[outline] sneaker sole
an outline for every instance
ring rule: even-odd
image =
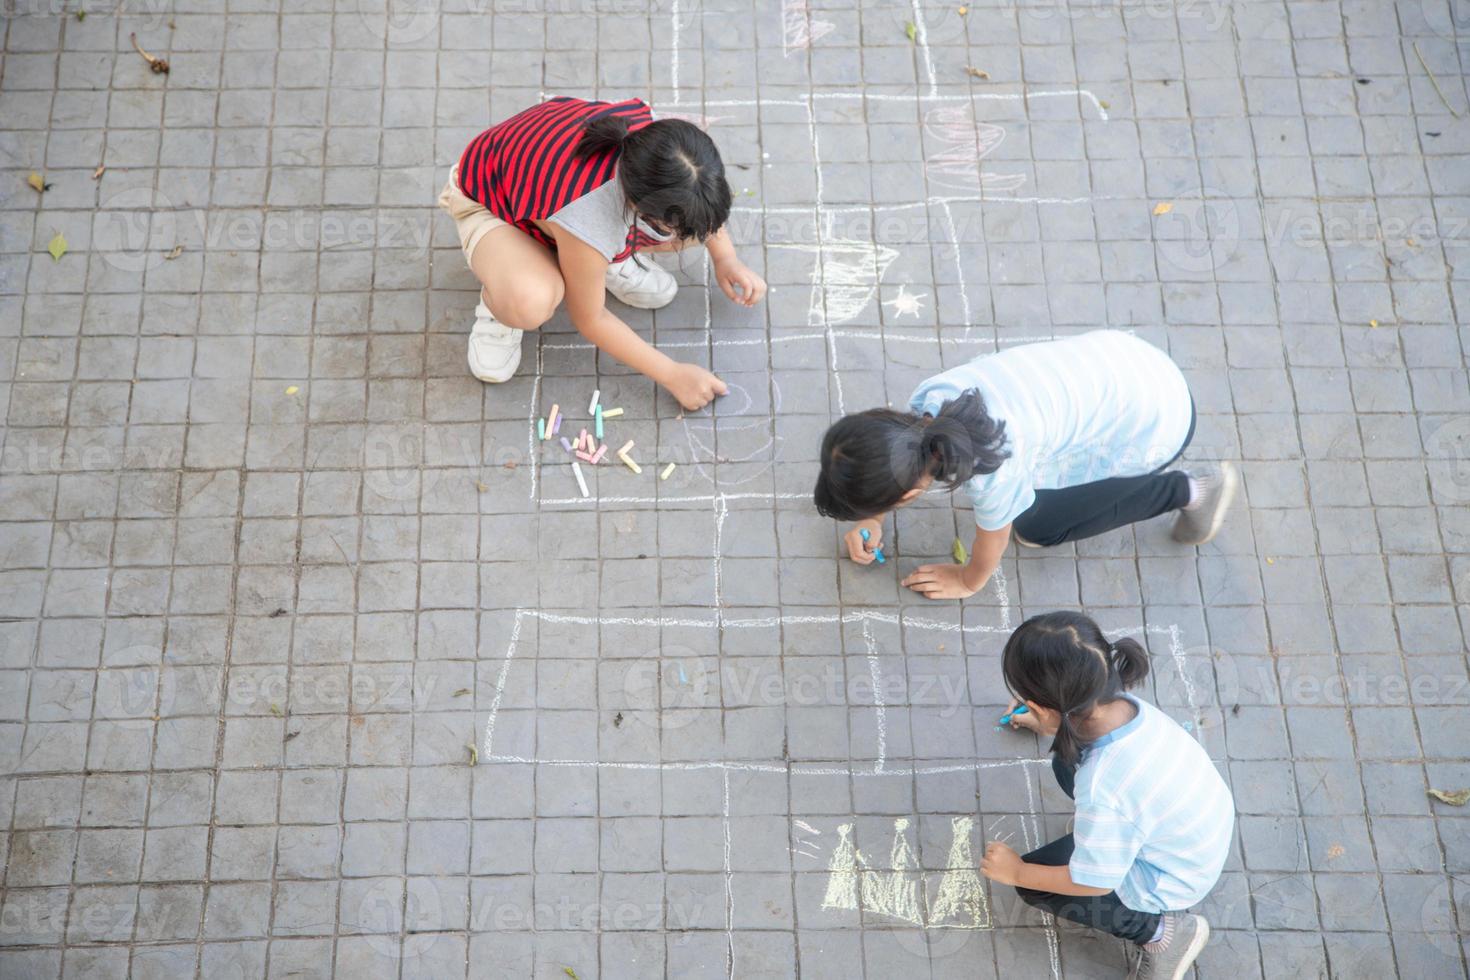
[[[1185,954],[1171,976],[1168,980],[1183,980],[1209,940],[1210,930],[1208,922],[1202,917],[1196,916],[1199,928],[1190,944],[1185,950]]]
[[[1222,484],[1219,498],[1212,517],[1208,533],[1198,545],[1208,544],[1218,534],[1238,488],[1239,474],[1234,465],[1228,462],[1221,464],[1221,472]]]

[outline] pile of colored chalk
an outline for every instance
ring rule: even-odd
[[[586,480],[578,460],[593,466],[601,463],[608,450],[608,443],[599,441],[605,439],[605,420],[623,416],[624,408],[606,408],[600,403],[601,391],[595,389],[588,407],[592,428],[582,428],[575,441],[559,434],[563,418],[559,404],[553,404],[547,416],[537,419],[537,439],[544,442],[557,437],[564,451],[576,457],[570,464],[583,498],[590,496]],[[642,469],[631,454],[636,443],[629,439],[615,454],[634,474],[641,474]],[[677,465],[670,461],[660,473],[659,480],[667,480]]]

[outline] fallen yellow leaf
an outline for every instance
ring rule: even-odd
[[[957,12],[959,16],[966,16],[968,13],[968,7],[962,5],[957,8]]]
[[[99,165],[94,171],[92,178],[94,180],[98,180],[104,173],[106,169],[106,165]]]
[[[175,259],[181,255],[184,249],[184,246],[180,244],[171,249],[165,256],[165,261]]]
[[[1370,319],[1369,323],[1370,327],[1375,328],[1379,327],[1379,321],[1375,319]]]
[[[987,71],[971,66],[966,66],[966,72],[972,77],[986,80],[990,79],[990,75]]]
[[[42,193],[48,188],[42,176],[38,173],[32,171],[27,178],[27,184],[39,193]]]
[[[1174,206],[1172,202],[1159,202],[1154,208],[1152,212],[1153,216],[1160,216],[1171,212]]]
[[[1428,794],[1440,801],[1455,806],[1465,806],[1470,800],[1470,789],[1463,789],[1456,791],[1446,791],[1432,788],[1428,790]]]
[[[54,260],[58,261],[68,252],[68,244],[66,239],[62,233],[57,232],[48,245],[48,250]]]
[[[297,394],[299,390],[298,386],[293,385],[286,388],[286,395],[293,395]]]

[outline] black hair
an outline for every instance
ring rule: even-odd
[[[1066,765],[1077,765],[1085,742],[1073,723],[1073,716],[1084,716],[1096,705],[1116,700],[1127,690],[1142,681],[1149,672],[1149,657],[1141,644],[1128,637],[1110,643],[1094,620],[1079,612],[1059,611],[1031,617],[1012,633],[1004,647],[1002,670],[1006,685],[1017,698],[1060,712],[1060,723],[1050,750]]]
[[[615,150],[619,152],[618,178],[627,200],[638,214],[679,238],[703,241],[720,230],[728,219],[733,199],[718,149],[708,134],[692,123],[679,119],[659,119],[631,133],[627,117],[609,113],[592,118],[586,125],[573,153],[581,158]]]
[[[979,474],[994,473],[1011,454],[1005,450],[1005,422],[989,417],[979,391],[971,390],[942,406],[934,418],[888,409],[874,409],[844,417],[830,427],[823,438],[819,474],[814,494],[816,507],[822,515],[843,520],[860,520],[887,512],[928,476],[953,489]]]

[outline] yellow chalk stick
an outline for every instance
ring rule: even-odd
[[[618,407],[611,409],[604,409],[602,415],[604,419],[617,417],[623,415],[624,409],[620,407]]]
[[[630,440],[620,448],[616,453],[620,456],[630,451],[635,445],[634,440]]]
[[[641,474],[641,467],[631,458],[621,451],[618,455],[621,461],[636,474]]]
[[[676,467],[676,463],[670,461],[660,474],[660,481],[665,480],[669,477]]]

